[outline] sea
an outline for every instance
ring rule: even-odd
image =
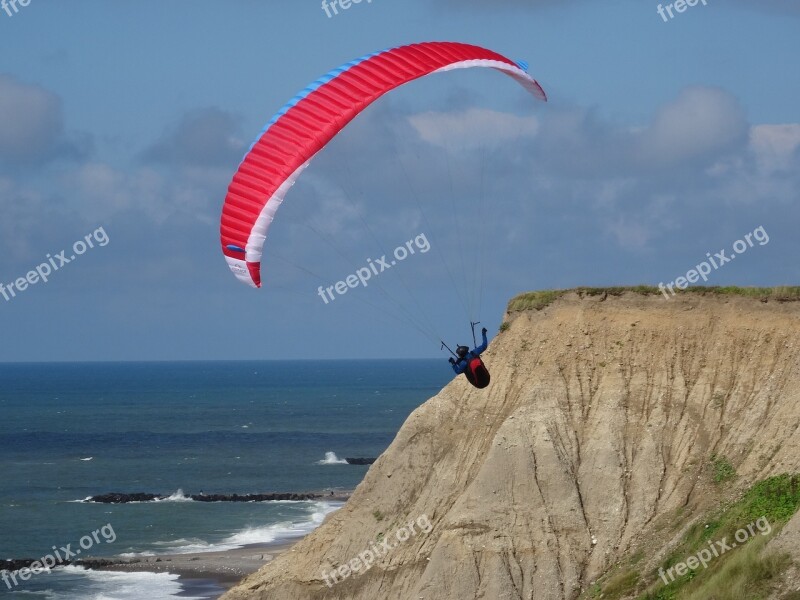
[[[315,528],[342,503],[327,500],[236,503],[191,501],[188,494],[347,491],[356,488],[369,467],[345,464],[344,457],[378,457],[388,446],[409,414],[446,384],[453,373],[442,360],[337,360],[317,361],[0,364],[0,559],[34,558],[77,550],[93,557],[151,555],[211,551],[298,539]],[[0,598],[79,600],[217,599],[224,591],[215,581],[184,580],[172,574],[101,572],[70,566],[38,574],[25,581],[0,581]],[[86,502],[88,497],[111,492],[160,494],[166,500],[114,505]]]

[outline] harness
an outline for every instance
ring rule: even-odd
[[[465,376],[471,384],[477,388],[482,389],[488,386],[490,382],[490,375],[481,358],[477,356],[470,358],[464,373]]]

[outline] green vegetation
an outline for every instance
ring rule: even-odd
[[[500,332],[504,332],[508,330],[510,327],[510,322],[506,321],[505,321],[500,325],[499,330]]]
[[[381,511],[376,509],[372,514],[376,519],[376,520],[380,522],[384,519],[384,515]]]
[[[800,508],[800,475],[788,475],[784,474],[760,482],[753,486],[744,497],[741,503],[742,513],[740,519],[746,521],[752,521],[762,516],[767,518],[771,524],[786,523]]]
[[[530,292],[519,295],[512,299],[508,307],[508,312],[530,310],[541,310],[559,298],[567,292],[565,291],[552,290],[554,291],[544,290],[546,291]]]
[[[635,589],[641,576],[635,571],[630,570],[628,571],[622,571],[612,576],[602,588],[602,596],[604,599],[615,600],[626,596],[632,593]]]
[[[641,549],[631,556],[628,561],[596,582],[580,596],[583,600],[635,598],[645,600],[765,600],[792,561],[788,555],[764,552],[766,544],[800,508],[800,475],[779,475],[755,484],[734,503],[723,507],[707,521],[699,521],[689,528],[678,545],[659,566],[645,576],[634,566],[646,558]],[[781,600],[800,600],[800,591],[781,596]],[[701,565],[704,552],[707,568]],[[680,519],[683,511],[679,510],[674,514]],[[713,547],[719,550],[713,555],[709,549]],[[663,569],[666,585],[658,569]],[[728,463],[723,458],[719,464]]]
[[[651,574],[652,584],[639,600],[695,600],[711,598],[718,600],[758,600],[766,596],[772,583],[789,564],[787,556],[763,553],[763,548],[770,538],[779,529],[800,509],[800,475],[787,475],[783,474],[757,483],[734,504],[721,511],[707,522],[699,522],[689,528],[682,541],[660,566],[666,571],[714,544],[725,541],[731,545],[736,538],[736,531],[747,531],[747,541],[713,558],[706,569],[700,566],[665,586],[657,571]],[[733,469],[725,458],[712,457],[712,464],[720,465],[721,472],[726,475]]]
[[[737,475],[735,469],[727,459],[727,458],[715,455],[711,455],[711,463],[713,471],[713,478],[715,483],[723,483],[735,479]]]
[[[760,537],[755,539],[743,548],[720,559],[721,563],[717,569],[710,567],[708,571],[702,570],[690,573],[666,586],[660,585],[641,596],[639,600],[707,600],[711,597],[715,600],[761,600],[768,596],[770,584],[777,579],[790,563],[789,555],[763,554],[768,538]]]
[[[566,290],[546,290],[523,293],[513,298],[509,303],[507,310],[511,312],[530,310],[542,310],[569,292],[574,292],[581,296],[620,296],[627,292],[635,293],[646,296],[663,294],[656,286],[639,286],[594,288],[582,287]],[[677,294],[690,294],[749,297],[766,301],[771,300],[781,302],[800,301],[800,286],[782,286],[761,288],[757,287],[741,287],[731,286],[723,287],[713,286],[709,287],[695,286],[682,291],[676,290]]]
[[[676,597],[676,593],[674,589],[667,588],[663,588],[654,593],[647,592],[643,597],[642,595],[641,600],[674,600]]]
[[[691,290],[706,289],[713,293],[720,295],[733,295],[779,301],[795,301],[800,300],[800,287],[796,286],[782,286],[762,288],[756,287],[744,287],[728,286],[726,287],[694,288],[688,288]]]
[[[733,554],[715,571],[711,573],[685,594],[680,596],[681,600],[705,600],[712,598],[719,600],[739,600],[743,598],[750,600],[758,600],[767,597],[770,583],[776,579],[790,563],[789,555],[779,555],[772,553],[761,555],[768,538],[758,537]]]

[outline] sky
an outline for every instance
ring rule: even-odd
[[[334,14],[316,0],[136,1],[7,2],[0,9],[0,313],[0,361],[119,361],[446,357],[439,344],[471,343],[470,320],[496,333],[509,298],[523,291],[584,286],[677,284],[692,271],[709,270],[703,285],[767,286],[800,284],[798,185],[800,181],[800,5],[794,0],[705,0],[678,13],[672,3],[647,0],[364,0]],[[256,291],[236,281],[223,261],[218,223],[228,184],[247,149],[267,121],[298,91],[333,68],[377,50],[431,40],[473,43],[525,62],[550,97],[547,103],[536,101],[508,77],[486,68],[434,74],[394,90],[370,106],[316,156],[280,208],[264,248],[264,286]],[[326,302],[319,292],[409,241],[416,252],[366,284]]]

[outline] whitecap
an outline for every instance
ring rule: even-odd
[[[177,574],[141,572],[131,573],[86,570],[82,567],[66,566],[53,571],[52,576],[62,580],[61,584],[67,584],[72,591],[60,590],[56,597],[60,600],[140,600],[144,598],[151,600],[171,600],[179,596],[183,589]],[[203,600],[196,597],[182,597],[186,600]]]
[[[154,500],[154,502],[193,502],[194,500],[190,497],[184,494],[183,490],[179,488],[178,490],[168,497]]]
[[[347,461],[344,459],[339,459],[335,453],[336,452],[326,452],[324,459],[317,462],[317,464],[325,465],[342,464],[347,464]]]
[[[233,548],[253,544],[260,544],[293,539],[303,537],[312,531],[322,523],[327,515],[339,509],[344,503],[313,502],[310,507],[310,517],[307,521],[278,523],[266,526],[247,528],[236,533],[223,540],[222,546]]]

